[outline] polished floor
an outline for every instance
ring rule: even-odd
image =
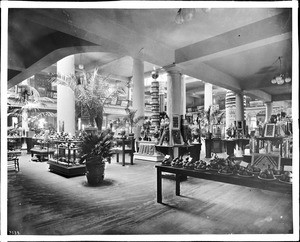
[[[163,204],[156,203],[156,177],[155,162],[137,161],[131,166],[128,159],[125,167],[113,160],[111,164],[106,164],[105,182],[101,185],[93,188],[87,184],[85,176],[66,178],[48,171],[48,165],[44,162],[32,162],[29,155],[23,155],[20,161],[20,172],[10,171],[8,175],[8,231],[17,231],[22,235],[102,235],[111,235],[138,234],[142,235],[155,234],[283,234],[292,233],[292,195],[283,194],[193,178],[181,183],[181,196],[175,196],[175,181],[170,177],[163,178]]]

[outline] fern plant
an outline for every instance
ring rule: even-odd
[[[83,136],[82,141],[79,145],[79,149],[81,157],[81,161],[87,163],[98,163],[103,164],[112,156],[113,136],[110,131],[111,130],[106,130],[98,134],[90,133]]]

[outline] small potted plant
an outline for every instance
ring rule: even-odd
[[[80,146],[80,150],[81,158],[82,162],[86,164],[86,174],[87,180],[90,185],[96,185],[102,182],[104,178],[105,162],[111,158],[112,154],[113,136],[110,132],[110,130],[106,130],[98,134],[91,133],[87,134],[82,138],[82,143],[78,146]]]

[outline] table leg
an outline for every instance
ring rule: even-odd
[[[158,167],[157,169],[157,203],[162,203],[162,182],[161,171]]]
[[[131,163],[132,166],[133,164],[133,155],[134,154],[130,153]]]
[[[176,174],[176,180],[175,178],[176,182],[176,188],[175,192],[176,196],[180,196],[180,183],[181,175],[180,174]]]

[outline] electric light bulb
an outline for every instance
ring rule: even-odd
[[[285,80],[286,84],[287,83],[291,82],[291,78],[290,77],[286,77]]]

